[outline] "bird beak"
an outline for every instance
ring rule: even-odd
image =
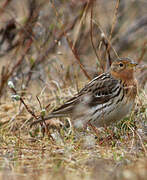
[[[137,66],[138,64],[135,62],[133,62],[128,65],[133,68]]]

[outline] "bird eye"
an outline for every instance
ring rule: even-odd
[[[122,63],[120,63],[119,66],[122,67],[125,65]]]

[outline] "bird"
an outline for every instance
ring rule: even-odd
[[[31,123],[31,127],[36,124],[46,121],[53,118],[70,117],[73,125],[78,128],[84,128],[87,124],[95,128],[106,127],[114,123],[119,121],[127,115],[132,110],[135,103],[135,99],[137,94],[137,82],[134,76],[134,74],[137,64],[135,61],[129,58],[118,58],[113,61],[108,71],[99,75],[93,79],[80,90],[75,96],[68,100],[62,105],[58,108],[53,110],[47,117],[37,119]]]

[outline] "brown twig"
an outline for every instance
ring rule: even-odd
[[[120,0],[117,0],[115,7],[115,9],[113,19],[110,33],[109,40],[111,40],[114,29],[114,28],[116,24],[117,17],[118,11]]]
[[[90,24],[90,36],[91,42],[93,49],[98,61],[99,61],[100,65],[100,66],[104,73],[104,68],[102,62],[101,63],[101,59],[99,55],[100,54],[98,54],[94,44],[93,37],[93,20],[92,22],[93,18],[93,10],[94,0],[91,4],[91,11]]]
[[[2,34],[3,38],[1,42],[2,44],[4,40],[7,39],[9,40],[9,45],[4,51],[0,53],[0,57],[3,56],[10,51],[19,45],[22,45],[24,41],[25,40],[29,38],[33,39],[34,42],[35,40],[35,39],[33,35],[32,30],[38,16],[39,12],[39,8],[36,8],[36,4],[35,0],[31,0],[33,1],[29,2],[29,14],[27,20],[24,24],[24,25],[20,23],[17,19],[13,17],[9,11],[6,12],[8,13],[11,18],[7,20],[6,26],[2,29]],[[15,41],[13,42],[14,35],[15,36],[20,37]],[[11,35],[13,38],[9,38],[12,31],[13,36]]]
[[[41,124],[43,137],[44,137],[46,131],[46,135],[47,134],[50,136],[48,137],[52,137],[48,130],[48,128],[45,120],[44,119],[44,115],[42,113],[42,109],[43,111],[42,106],[40,100],[38,97],[37,95],[36,97],[39,103],[41,111],[41,114],[39,118],[40,118],[44,121],[39,124]]]
[[[119,58],[117,51],[116,51],[112,45],[112,44],[109,40],[109,39],[104,32],[100,24],[99,23],[99,22],[94,21],[94,22],[98,27],[101,33],[101,34],[105,39],[109,45],[109,46],[113,51],[116,57]]]
[[[110,48],[109,44],[105,38],[106,37],[102,37],[102,41],[105,47],[106,53],[105,54],[107,55],[106,62],[105,71],[107,71],[110,67],[112,63],[111,56],[110,55],[110,51],[109,46]]]
[[[108,37],[109,41],[110,42],[111,41],[113,32],[114,30],[114,28],[116,24],[117,17],[119,5],[120,0],[117,0],[115,7],[115,9],[113,18],[112,25],[109,38]],[[111,61],[110,50],[109,52],[110,48],[110,43],[109,43],[106,42],[105,38],[103,38],[103,42],[106,48],[107,61],[106,62],[106,69],[107,71],[110,67],[112,62]]]
[[[20,99],[19,99],[21,103],[25,106],[26,110],[37,120],[38,118],[37,117],[32,110],[30,110],[28,106],[26,104],[22,97],[20,95]],[[15,90],[16,89],[11,87],[11,89],[17,96],[17,91]]]
[[[1,78],[0,91],[0,97],[2,94],[2,92],[4,88],[7,83],[8,80],[12,75],[16,69],[17,69],[24,59],[25,55],[26,55],[30,48],[32,43],[32,39],[31,39],[27,41],[26,44],[25,48],[22,55],[21,56],[17,62],[11,69],[10,72],[8,68],[9,67],[3,67],[3,70],[1,74]]]
[[[81,69],[86,77],[90,80],[91,79],[87,72],[82,64],[81,65],[80,59],[78,55],[77,51],[74,47],[73,43],[70,41],[68,36],[67,35],[67,34],[63,28],[64,37],[65,35],[66,38],[68,43],[70,48],[71,48],[73,54]],[[55,11],[56,15],[57,18],[60,23],[61,23],[59,17],[58,12],[53,3],[52,4],[52,5]],[[86,5],[87,7],[87,3],[84,3],[82,10],[82,12],[79,16],[79,19],[81,17],[84,11],[85,7]],[[92,2],[91,0],[90,3]]]
[[[65,29],[63,28],[62,27],[62,31],[58,33],[57,38],[56,36],[56,41],[52,41],[50,44],[49,48],[45,51],[45,53],[40,55],[37,59],[32,65],[30,68],[28,75],[28,77],[26,83],[26,87],[28,86],[32,76],[33,72],[33,70],[36,66],[36,65],[40,64],[44,62],[48,56],[49,53],[54,51],[54,50],[56,47],[58,43],[61,39],[63,36],[67,36],[65,35],[74,28],[78,20],[81,16],[81,14],[80,14],[76,16],[71,23],[67,24]],[[65,26],[64,24],[63,27]]]
[[[63,31],[59,33],[56,38],[56,41],[51,42],[49,47],[45,52],[44,54],[41,54],[31,66],[27,77],[28,77],[26,81],[26,87],[28,87],[30,81],[33,73],[33,69],[37,66],[35,65],[38,65],[44,62],[48,56],[49,53],[53,51],[54,51],[54,50],[58,43],[64,35],[64,31]],[[70,32],[68,31],[72,30],[76,23],[79,18],[79,14],[76,18],[74,18],[73,22],[68,25],[66,25],[67,27],[65,31],[65,33]]]
[[[40,100],[38,96],[36,96],[38,102],[40,107],[41,110],[42,108],[42,106]]]
[[[35,1],[33,0],[31,4],[30,3],[30,8],[35,8],[31,11],[30,9],[30,15],[28,21],[24,24],[26,25],[22,26],[19,32],[20,39],[15,43],[18,45],[23,44],[24,48],[25,47],[21,56],[15,64],[14,64],[11,69],[10,66],[12,64],[7,65],[7,67],[3,67],[3,70],[1,74],[0,92],[0,97],[2,94],[2,92],[9,78],[13,75],[14,71],[18,70],[23,61],[25,56],[28,52],[31,46],[33,41],[32,30],[34,28],[32,28],[35,23],[38,16],[38,11],[33,10],[36,9],[35,6]],[[15,20],[14,23],[17,23]]]
[[[22,97],[23,96],[19,96],[19,99],[22,104],[23,104],[26,109],[32,116],[33,117],[37,120],[39,119],[37,118],[42,118],[40,119],[44,120],[44,117],[41,113],[41,116],[37,117],[33,111],[29,108]],[[46,131],[47,135],[48,133],[48,136],[52,138],[52,137],[49,131],[48,132],[48,128],[46,123],[45,120],[42,124],[42,122],[40,123],[42,128],[43,138]],[[15,88],[11,86],[10,89],[16,94],[14,95],[18,95],[18,94]],[[38,97],[37,98],[37,99],[40,105],[41,110],[42,108],[41,103]]]
[[[80,61],[80,59],[76,49],[74,47],[72,43],[69,39],[70,38],[66,37],[68,43],[70,48],[71,48],[72,51],[74,56],[80,67],[86,77],[90,80],[91,80],[91,78],[88,74],[84,67]]]

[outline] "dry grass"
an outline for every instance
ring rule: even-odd
[[[41,126],[39,125],[30,129],[30,122],[32,122],[32,116],[39,116],[46,108],[46,114],[75,94],[91,78],[103,71],[102,68],[108,61],[107,60],[110,54],[112,60],[117,57],[115,51],[121,56],[129,56],[140,62],[141,64],[146,65],[146,25],[145,21],[147,5],[146,1],[108,1],[102,0],[96,1],[93,7],[93,13],[91,10],[91,4],[84,0],[78,1],[74,0],[70,1],[54,1],[48,2],[44,0],[39,1],[35,0],[36,4],[30,5],[28,0],[24,0],[24,10],[20,12],[16,13],[17,9],[12,2],[17,1],[20,8],[19,0],[7,1],[0,6],[7,10],[0,13],[4,20],[0,25],[0,70],[1,70],[0,83],[0,179],[12,180],[15,179],[33,179],[37,180],[50,179],[71,179],[126,180],[145,180],[147,176],[147,98],[146,83],[147,75],[146,68],[142,69],[136,76],[139,80],[140,87],[133,112],[116,125],[110,127],[99,129],[99,137],[96,137],[94,133],[90,128],[86,130],[71,130],[68,126],[56,129],[54,128],[50,129],[51,138],[48,133],[43,137]],[[14,25],[11,33],[15,36],[10,38],[1,43],[1,39],[4,34],[4,29],[8,29],[9,21]],[[13,80],[16,91],[11,91],[7,84],[9,80]],[[14,101],[14,94],[20,95],[22,100]],[[65,119],[60,120],[67,125],[70,119]],[[29,6],[33,7],[34,11],[29,14],[31,7],[28,11]],[[105,34],[105,39],[101,38],[102,32]],[[27,107],[22,104],[23,100]],[[4,19],[8,16],[7,21]]]
[[[10,101],[7,96],[7,101],[1,101],[1,112],[0,117],[3,119],[0,131],[0,151],[1,173],[0,175],[1,179],[17,179],[21,178],[26,179],[30,178],[39,179],[107,179],[129,179],[138,179],[136,180],[146,179],[147,166],[146,151],[147,146],[145,124],[144,126],[146,115],[146,99],[141,106],[139,103],[131,116],[125,119],[116,126],[110,127],[106,129],[101,129],[98,140],[92,130],[83,131],[75,130],[72,134],[67,134],[68,129],[64,129],[60,130],[60,134],[55,130],[50,131],[54,141],[46,135],[42,137],[41,129],[38,126],[30,129],[28,120],[31,117],[26,110],[20,103],[19,101]],[[35,107],[34,111],[39,113],[39,107],[38,102],[32,99],[30,103],[30,98],[26,94],[25,99],[26,104],[31,108]],[[64,91],[61,90],[62,98],[65,97]],[[56,100],[51,102],[56,106],[58,101]],[[145,98],[142,94],[139,98]],[[44,93],[47,97],[49,94]],[[40,99],[41,103],[42,99]]]

